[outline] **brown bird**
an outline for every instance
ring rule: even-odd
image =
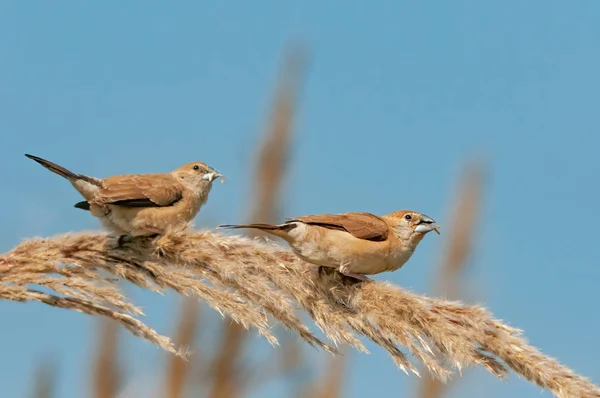
[[[104,227],[120,236],[119,245],[125,236],[153,236],[163,234],[167,229],[185,224],[193,219],[206,202],[214,180],[223,176],[214,169],[201,162],[192,162],[180,167],[169,173],[163,174],[129,174],[113,176],[102,179],[74,173],[54,163],[32,155],[26,154],[28,158],[32,159],[51,171],[67,179],[86,200],[75,204],[76,208],[90,211],[93,216],[99,218]]]
[[[432,218],[414,211],[403,210],[379,216],[364,212],[355,212],[339,214],[324,214],[290,218],[283,224],[277,225],[266,224],[220,225],[224,228],[249,228],[258,229],[281,238],[289,244],[295,254],[305,261],[315,265],[335,268],[344,275],[361,280],[369,280],[366,276],[399,269],[408,261],[419,243],[428,232],[435,230],[439,235],[439,227]]]

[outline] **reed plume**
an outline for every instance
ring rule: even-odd
[[[293,45],[288,44],[283,55],[281,71],[276,88],[269,122],[264,131],[262,141],[258,147],[252,187],[250,212],[247,218],[248,222],[276,222],[280,215],[280,194],[288,164],[293,121],[299,89],[303,80],[308,59],[305,49],[298,42]],[[243,390],[241,359],[245,344],[246,330],[237,323],[227,322],[223,324],[222,338],[218,352],[212,363],[212,387],[208,396],[216,398],[234,398],[240,395],[240,391]],[[255,231],[248,231],[249,236],[260,235]]]
[[[334,345],[346,344],[367,352],[358,335],[365,336],[388,351],[397,365],[406,372],[418,370],[399,347],[404,346],[438,378],[444,381],[455,368],[478,364],[499,377],[505,377],[507,366],[527,379],[552,392],[558,397],[600,397],[600,389],[585,378],[577,375],[554,359],[546,356],[527,344],[520,331],[497,320],[484,308],[415,294],[390,284],[381,282],[355,283],[334,272],[317,273],[287,250],[241,236],[226,236],[206,231],[173,231],[156,240],[138,239],[117,249],[114,238],[102,233],[69,234],[49,239],[31,239],[0,257],[0,298],[23,301],[36,300],[52,305],[113,318],[134,334],[145,338],[171,352],[179,353],[168,338],[160,335],[137,319],[142,312],[121,294],[117,282],[122,279],[159,292],[169,288],[185,295],[194,295],[246,327],[252,327],[274,344],[278,343],[269,328],[278,321],[313,346],[334,352],[334,348],[317,338],[298,318],[295,310],[304,309]],[[37,284],[54,291],[47,294],[31,288],[29,284]]]
[[[439,263],[436,274],[435,287],[438,294],[455,300],[460,298],[466,287],[462,280],[462,272],[466,266],[473,244],[482,196],[484,175],[483,162],[471,160],[463,169],[460,183],[458,185],[455,201],[451,211],[451,220],[446,247]],[[427,375],[421,381],[418,397],[423,398],[440,398],[450,387],[452,383],[443,383],[439,380]]]

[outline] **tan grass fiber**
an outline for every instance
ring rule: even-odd
[[[142,312],[122,295],[116,281],[123,279],[157,292],[170,288],[184,295],[195,295],[241,324],[255,329],[273,344],[278,344],[270,329],[275,319],[313,346],[332,351],[331,347],[313,335],[296,315],[296,310],[303,309],[334,344],[348,344],[361,351],[367,351],[358,336],[365,336],[386,349],[400,368],[416,373],[416,368],[401,350],[401,346],[407,347],[415,358],[423,363],[433,375],[444,380],[453,369],[471,365],[478,365],[503,378],[507,366],[525,378],[561,397],[600,397],[600,389],[584,378],[527,344],[520,331],[497,320],[484,308],[415,294],[387,283],[352,283],[335,272],[318,275],[288,251],[247,238],[200,231],[190,232],[179,231],[166,234],[155,242],[139,239],[121,248],[115,248],[115,239],[102,233],[69,234],[49,239],[33,239],[25,242],[0,257],[0,298],[22,301],[35,300],[51,305],[113,318],[135,335],[143,337],[171,352],[178,352],[169,339],[160,335],[137,319]],[[33,288],[34,283],[54,292],[45,293]]]

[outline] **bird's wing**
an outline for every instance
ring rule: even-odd
[[[389,232],[389,228],[386,222],[382,218],[370,213],[362,212],[351,212],[353,213],[331,214],[326,214],[312,215],[292,218],[288,218],[287,222],[299,221],[311,225],[317,225],[326,228],[346,231],[355,237],[361,239],[373,241],[383,241],[387,239]]]
[[[95,202],[102,204],[107,204],[124,206],[129,207],[159,207],[170,206],[182,199],[183,193],[183,186],[174,178],[170,175],[166,174],[145,174],[143,175],[124,175],[109,177],[103,180],[103,186],[95,198]]]

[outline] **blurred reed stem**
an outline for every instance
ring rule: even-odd
[[[181,306],[175,341],[178,346],[185,347],[192,347],[198,326],[199,318],[199,304],[197,298],[193,297],[184,297]],[[170,363],[165,372],[167,376],[165,392],[165,397],[170,398],[182,398],[186,386],[186,382],[190,369],[190,361],[187,361],[178,356],[170,356]],[[197,350],[193,354],[198,355]],[[196,355],[195,360],[199,359]]]
[[[293,119],[297,97],[304,76],[307,59],[302,47],[292,45],[288,47],[284,54],[282,70],[277,87],[270,120],[257,154],[251,195],[253,196],[250,214],[248,218],[248,222],[276,222],[280,215],[278,211],[280,207],[280,193],[285,177],[290,149]],[[214,384],[209,396],[213,398],[233,398],[239,396],[242,383],[238,376],[243,373],[240,361],[244,347],[246,332],[242,326],[237,323],[224,320],[221,345],[213,364]],[[257,236],[252,230],[248,236]]]
[[[482,162],[470,161],[464,166],[453,205],[450,212],[450,227],[447,235],[446,247],[439,263],[434,285],[437,294],[453,299],[459,299],[465,288],[462,278],[463,273],[468,263],[468,259],[473,246],[473,242],[481,205],[484,170]],[[419,390],[418,397],[423,398],[441,398],[452,382],[443,383],[426,373],[419,383]]]
[[[95,398],[115,398],[118,391],[123,378],[120,365],[117,358],[118,348],[117,349],[118,339],[118,334],[117,323],[112,320],[106,319],[100,320],[99,340],[97,346],[97,350],[93,373],[93,392]]]
[[[36,373],[32,378],[33,386],[32,398],[53,398],[55,395],[55,385],[57,377],[56,378],[57,373],[55,361],[47,359],[39,361],[37,368]]]

